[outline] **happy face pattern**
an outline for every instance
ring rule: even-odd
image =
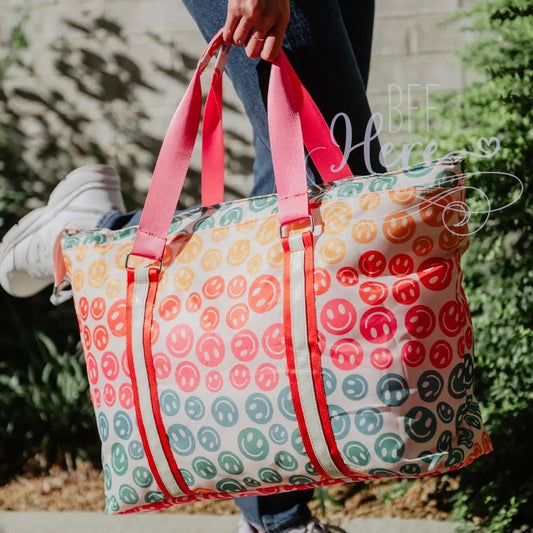
[[[71,279],[102,448],[108,512],[155,508],[197,498],[222,498],[238,492],[265,494],[296,485],[305,487],[329,482],[318,475],[303,446],[286,370],[283,312],[283,260],[274,195],[179,214],[174,218],[167,243],[153,312],[150,343],[161,417],[173,455],[192,496],[169,498],[161,489],[146,457],[135,411],[134,391],[126,351],[126,256],[130,252],[136,229],[65,234],[62,245]],[[460,188],[433,187],[444,171],[457,170],[451,163],[365,180],[353,178],[310,190],[310,208],[317,227],[314,237],[314,290],[323,380],[332,430],[343,461],[353,472],[353,479],[434,473],[465,465],[491,449],[473,394],[473,336],[466,300],[461,289],[460,257],[467,245],[460,213],[444,207],[463,198]]]

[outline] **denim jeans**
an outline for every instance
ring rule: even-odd
[[[374,0],[291,0],[291,17],[285,37],[284,48],[296,72],[312,96],[329,124],[338,112],[344,112],[350,119],[354,137],[351,146],[361,141],[371,116],[365,91],[368,80],[374,11]],[[233,48],[228,57],[227,71],[253,128],[253,142],[255,151],[253,196],[273,193],[275,188],[269,142],[265,101],[270,67],[267,62],[247,58],[243,48]],[[291,527],[306,523],[311,516],[307,505],[313,494],[312,489],[258,497],[242,497],[235,500],[249,524],[266,533],[283,533]],[[225,23],[227,0],[183,0],[206,40],[210,39]],[[365,163],[362,149],[351,151],[348,162],[353,172],[360,175],[385,171],[378,159],[380,148],[378,139],[373,139],[370,145],[371,170]],[[132,213],[108,213],[99,226],[114,229],[139,224],[140,211]],[[343,147],[345,139],[337,139]]]

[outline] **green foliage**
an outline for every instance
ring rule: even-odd
[[[533,477],[530,424],[533,416],[533,366],[530,361],[533,350],[533,315],[530,310],[533,299],[533,211],[532,199],[533,159],[533,6],[529,0],[489,0],[476,3],[467,16],[468,28],[476,38],[463,51],[464,63],[480,74],[480,81],[473,82],[460,93],[445,97],[441,102],[438,120],[439,146],[444,153],[456,150],[479,151],[478,139],[498,137],[502,149],[490,159],[468,158],[467,169],[481,173],[469,182],[487,195],[491,205],[482,202],[479,195],[472,197],[471,206],[492,211],[487,224],[471,236],[471,245],[464,264],[466,288],[474,323],[477,364],[477,395],[483,406],[488,429],[496,451],[461,472],[461,487],[456,499],[455,513],[458,519],[484,518],[488,530],[502,532],[533,525]],[[518,176],[525,187],[519,200],[511,207],[496,211],[520,195],[520,188],[517,182],[503,175],[497,176],[487,172],[505,172]]]

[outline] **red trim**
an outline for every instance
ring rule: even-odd
[[[285,254],[283,280],[284,289],[283,294],[284,333],[285,341],[287,364],[287,373],[289,380],[291,395],[300,432],[304,447],[311,462],[317,472],[322,476],[326,478],[330,477],[322,467],[316,456],[310,439],[305,420],[299,391],[295,368],[294,348],[292,341],[292,326],[290,300],[291,277],[290,275],[291,251],[288,237],[282,237],[282,246]]]
[[[165,427],[162,418],[157,389],[157,379],[152,354],[151,331],[154,303],[157,291],[159,276],[159,269],[153,267],[149,272],[149,282],[150,282],[145,309],[143,332],[143,343],[145,364],[150,388],[151,405],[156,426],[160,442],[171,471],[181,491],[185,494],[193,494],[192,490],[188,487],[179,469],[171,449]]]
[[[135,371],[135,367],[133,359],[132,336],[132,308],[133,296],[135,285],[135,272],[131,269],[127,269],[127,303],[126,320],[127,324],[126,328],[128,333],[126,336],[127,348],[127,357],[133,394],[137,423],[144,449],[150,469],[159,487],[166,498],[172,498],[172,495],[167,489],[157,469],[148,441],[145,427],[143,422],[138,393],[138,386]]]
[[[347,466],[343,460],[338,448],[332,427],[328,409],[322,374],[321,356],[318,339],[318,331],[316,319],[315,293],[314,290],[314,261],[313,236],[309,231],[303,235],[303,242],[305,249],[304,262],[306,303],[307,313],[307,327],[308,343],[311,360],[311,366],[317,406],[324,435],[332,458],[339,471],[346,476],[351,478],[354,474]]]

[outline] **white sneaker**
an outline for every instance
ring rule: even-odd
[[[321,521],[316,518],[311,518],[307,523],[299,526],[288,529],[283,533],[346,533],[345,530],[337,526],[329,525]]]
[[[104,214],[113,210],[124,211],[119,178],[113,168],[102,165],[87,165],[74,170],[52,191],[47,205],[32,211],[25,216],[12,228],[5,235],[0,246],[0,284],[9,295],[28,298],[54,282],[53,248],[55,241],[60,233],[67,228],[84,230],[93,229]]]

